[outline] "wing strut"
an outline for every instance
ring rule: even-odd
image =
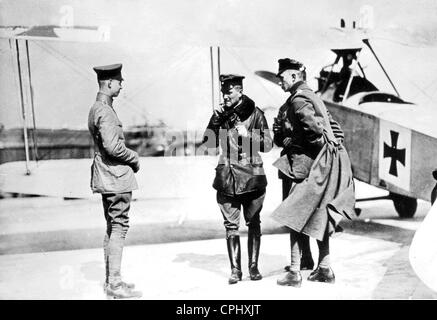
[[[34,102],[34,90],[33,90],[31,73],[30,58],[28,41],[26,38],[25,42],[26,46],[26,51],[28,72],[28,76],[30,91],[30,100],[32,113],[33,127],[32,135],[33,143],[33,148],[34,158],[37,163],[38,161],[38,148],[37,139],[38,141],[37,132],[35,115]]]
[[[401,98],[400,95],[391,79],[380,61],[377,56],[375,52],[370,44],[369,39],[365,39],[361,40],[367,45],[376,59],[386,76],[396,93],[399,98]]]
[[[356,54],[356,57],[354,61],[355,62],[351,71],[345,91],[343,97],[342,103],[344,103],[349,94],[350,89],[353,78],[356,72],[356,69],[358,64],[359,54],[360,53],[359,50]]]
[[[214,46],[210,46],[210,56],[211,78],[211,89],[212,105],[212,109],[213,111],[222,104],[221,98],[222,100],[221,93],[221,88],[220,75],[221,71],[220,69],[221,67],[220,48],[221,47],[217,46],[217,50],[215,54]],[[217,60],[217,64],[215,67],[214,59],[214,55],[216,54]],[[218,89],[218,95],[217,100],[216,100],[214,92]],[[217,75],[218,83],[217,88],[214,80]],[[216,71],[215,69],[216,66]]]
[[[19,82],[20,96],[20,100],[22,112],[23,122],[23,127],[24,139],[25,147],[26,169],[26,175],[30,175],[29,162],[29,146],[27,133],[27,129],[26,110],[24,103],[23,88],[23,83],[22,76],[20,59],[20,55],[18,39],[15,39],[16,55],[17,59],[18,75]]]
[[[220,50],[220,46],[218,46],[217,49],[217,63],[218,79],[219,89],[218,96],[219,100],[219,104],[220,106],[222,102],[221,87],[220,75],[221,73],[221,65]]]
[[[334,66],[339,62],[341,56],[337,55],[335,61],[331,66],[331,68],[327,78],[325,82],[321,91],[319,92],[324,93],[326,91],[329,81],[330,80],[333,73]]]
[[[216,110],[215,109],[215,105],[214,88],[214,70],[213,53],[213,48],[214,47],[210,46],[210,58],[211,76],[211,84],[212,106],[212,111]]]

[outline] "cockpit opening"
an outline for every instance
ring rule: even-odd
[[[357,64],[360,70],[355,69],[355,73],[351,79],[354,59],[357,62],[357,55],[361,50],[361,48],[353,48],[351,49],[331,49],[337,56],[334,63],[324,67],[320,72],[320,76],[317,78],[318,82],[318,92],[323,96],[328,96],[335,102],[339,102],[343,100],[350,80],[349,90],[346,98],[360,92],[365,92],[378,91],[377,87],[366,78],[364,71],[358,61]]]

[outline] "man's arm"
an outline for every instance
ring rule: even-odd
[[[110,157],[115,159],[127,165],[131,166],[136,173],[139,169],[139,158],[137,152],[134,151],[126,147],[124,141],[120,139],[117,130],[117,123],[115,117],[111,113],[107,112],[100,112],[97,122],[98,133],[99,132],[103,147],[106,152]]]
[[[264,115],[261,111],[256,124],[254,128],[255,130],[250,133],[252,145],[259,146],[259,151],[262,152],[269,152],[273,147],[273,142],[268,125]]]
[[[327,113],[331,128],[335,137],[338,141],[338,142],[342,144],[344,141],[344,133],[340,125],[332,116],[327,109]]]
[[[219,140],[220,120],[218,115],[214,112],[210,119],[210,120],[205,131],[203,135],[202,142],[202,144],[207,143],[206,147],[211,148],[217,148],[219,145]]]
[[[278,112],[278,114],[276,118],[276,120],[273,124],[273,140],[275,144],[279,147],[284,147],[283,141],[285,137],[284,137],[281,121],[283,114],[282,107],[281,107]]]
[[[317,152],[324,146],[325,142],[323,135],[323,129],[322,118],[316,116],[314,107],[310,101],[306,99],[297,98],[293,103],[294,107],[295,113],[301,124],[303,129],[305,138],[309,145]]]

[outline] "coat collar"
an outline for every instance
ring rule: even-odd
[[[303,90],[310,89],[306,82],[304,81],[298,81],[291,87],[289,93],[290,91],[291,96],[294,96],[298,90]]]
[[[245,95],[243,95],[241,104],[235,107],[235,112],[239,117],[241,121],[245,121],[254,111],[255,107],[255,102],[251,99]]]
[[[99,91],[96,98],[96,101],[99,101],[112,107],[113,98],[105,93]]]

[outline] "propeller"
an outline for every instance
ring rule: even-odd
[[[277,77],[275,73],[269,71],[261,70],[257,70],[259,71],[255,71],[255,74],[260,77],[279,86],[280,79]]]

